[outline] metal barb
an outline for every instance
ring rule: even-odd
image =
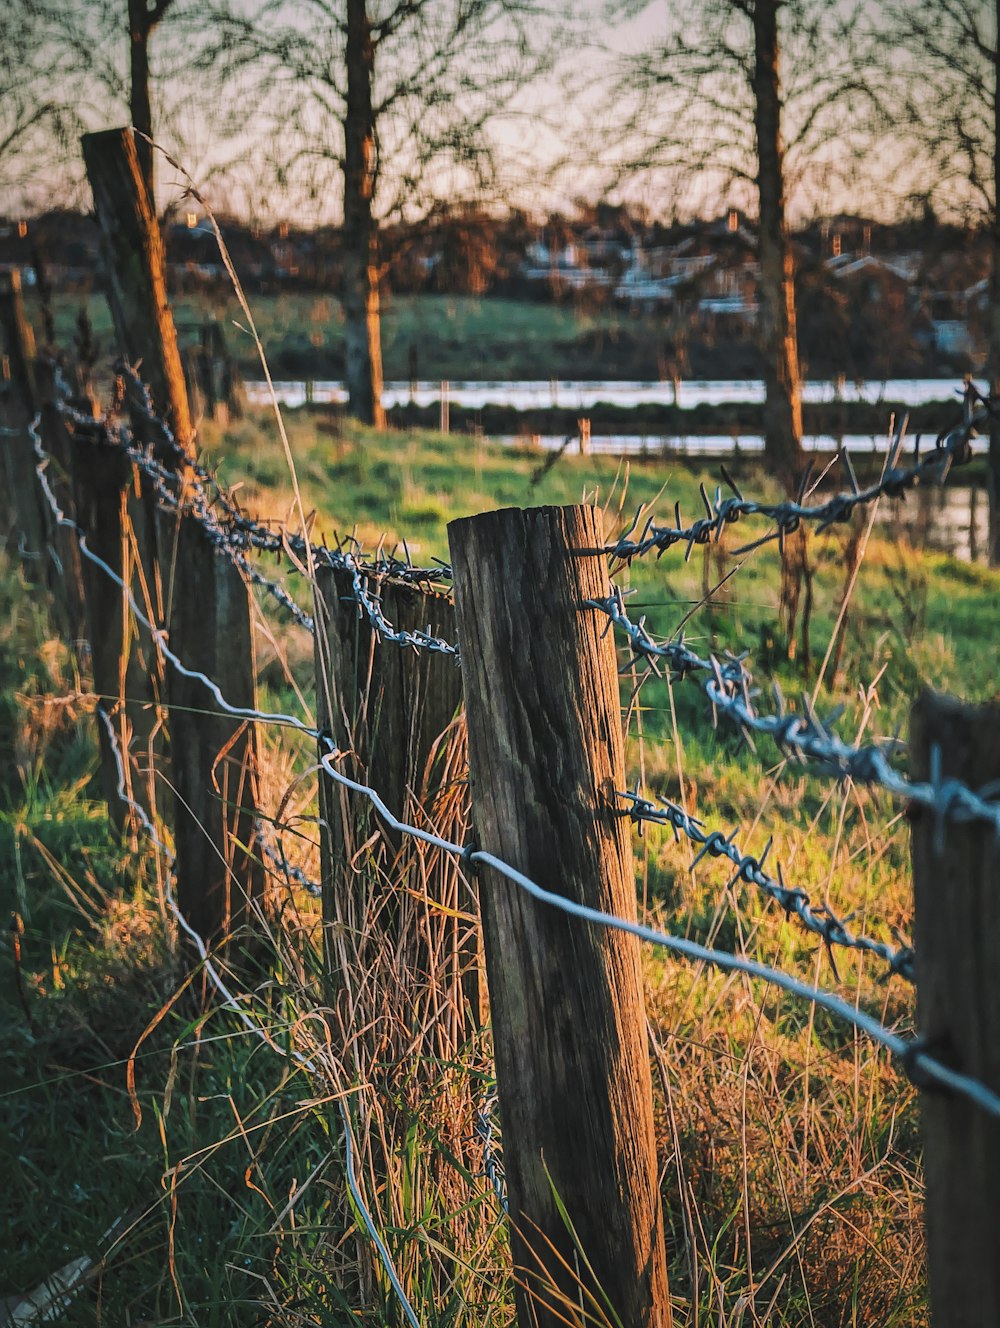
[[[768,518],[777,527],[772,532],[749,542],[734,552],[746,553],[775,537],[783,548],[785,535],[794,531],[802,521],[814,522],[820,530],[848,520],[856,507],[869,505],[882,496],[903,497],[908,490],[928,480],[943,484],[951,465],[962,465],[970,459],[970,438],[987,422],[993,404],[970,384],[966,392],[962,423],[938,439],[933,449],[916,458],[913,465],[903,469],[897,465],[908,421],[905,415],[894,433],[885,470],[878,481],[861,489],[845,448],[840,450],[850,489],[814,505],[804,501],[812,466],[805,472],[796,501],[762,502],[743,495],[723,466],[722,474],[734,495],[723,498],[718,491],[713,504],[702,485],[700,492],[708,515],[685,527],[682,521],[679,503],[674,503],[674,526],[657,525],[650,520],[639,539],[633,539],[635,523],[604,551],[623,564],[653,551],[658,556],[674,545],[685,545],[687,558],[695,544],[719,539],[725,525],[754,514]]]

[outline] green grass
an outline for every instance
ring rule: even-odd
[[[278,978],[257,990],[253,1007],[284,1047],[290,1040],[319,1064],[307,1074],[246,1033],[234,1017],[188,986],[150,853],[118,839],[94,790],[94,723],[70,654],[50,637],[36,598],[5,568],[0,584],[0,726],[9,757],[0,782],[0,906],[23,925],[20,963],[7,945],[0,959],[0,1297],[26,1293],[75,1257],[108,1254],[63,1317],[70,1324],[377,1324],[393,1321],[390,1296],[345,1196],[342,1134],[335,1097],[344,1069],[325,1049],[357,1035],[332,1019],[302,1020],[328,998],[316,961],[314,905],[296,898],[276,939]],[[650,952],[645,957],[648,1008],[657,1040],[656,1113],[677,1324],[915,1325],[927,1322],[915,1095],[881,1054],[834,1021],[743,978],[725,978]],[[697,681],[668,685],[647,680],[629,714],[628,768],[654,791],[680,798],[711,828],[739,828],[738,843],[759,854],[770,835],[787,879],[882,939],[910,929],[909,842],[898,808],[876,792],[839,787],[780,761],[765,739],[753,754],[725,727],[713,731]],[[543,457],[466,438],[410,433],[373,435],[306,412],[288,416],[292,446],[314,535],[355,534],[367,548],[406,539],[417,562],[447,557],[447,520],[493,506],[594,500],[605,507],[609,535],[643,502],[696,515],[699,475],[659,463],[564,458],[534,485]],[[443,1093],[475,1088],[483,1052],[472,1048],[471,1071],[423,1062],[418,1074],[400,1050],[366,1062],[375,1091],[348,1080],[364,1174],[406,1284],[427,1327],[508,1323],[510,1291],[483,1184],[445,1162],[436,1123]],[[995,646],[1000,637],[1000,576],[873,538],[857,586],[840,675],[821,690],[821,704],[846,703],[842,731],[895,732],[924,684],[976,700],[996,695]],[[885,1020],[912,1026],[911,994],[897,978],[884,986],[873,962],[838,954],[836,971],[816,944],[716,861],[688,870],[694,852],[655,826],[635,841],[639,905],[651,920],[710,944],[739,949],[834,988]],[[758,681],[779,680],[792,703],[816,680],[767,651],[778,621],[776,551],[767,545],[747,558],[675,551],[622,573],[652,630],[666,636],[724,573],[741,563],[724,590],[688,624],[698,649],[749,648]],[[291,491],[274,425],[264,415],[204,436],[206,451],[249,509],[280,518],[291,512]],[[313,702],[311,648],[285,623],[260,659],[268,704],[297,705],[289,675]],[[844,578],[841,536],[814,541],[813,657],[822,658]],[[277,803],[308,756],[269,735],[263,775],[269,806]],[[135,1047],[135,1094],[143,1116],[138,1130],[125,1074]],[[295,813],[315,812],[312,784],[296,789]],[[744,472],[740,483],[767,492],[765,476]],[[128,1230],[102,1245],[101,1236],[120,1217]],[[292,575],[288,585],[307,603],[307,589]],[[751,528],[730,531],[732,549]]]
[[[417,356],[417,377],[425,379],[534,379],[577,374],[585,377],[620,376],[629,372],[620,355],[634,354],[637,343],[656,339],[655,325],[649,318],[614,309],[588,311],[571,305],[464,296],[387,296],[382,309],[383,364],[387,380],[406,380],[410,377],[411,347]],[[254,315],[274,377],[342,377],[343,315],[338,300],[331,295],[289,294],[253,298]],[[222,322],[228,347],[251,377],[260,377],[257,354],[236,298],[179,296],[171,302],[182,342],[196,340],[201,322],[213,317]],[[113,342],[110,314],[104,296],[75,297],[59,294],[53,301],[58,345],[72,345],[80,306],[85,305],[97,338],[107,353]],[[29,296],[28,307],[37,328],[41,322],[36,300]],[[647,370],[656,377],[655,358]]]

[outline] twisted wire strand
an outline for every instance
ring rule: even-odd
[[[780,544],[804,522],[815,523],[819,533],[849,519],[856,508],[870,504],[883,496],[904,498],[906,492],[927,480],[942,484],[953,466],[965,465],[972,457],[971,438],[993,413],[992,402],[969,383],[964,394],[962,423],[938,437],[929,453],[920,458],[918,436],[914,446],[915,460],[911,466],[898,466],[906,425],[905,416],[894,436],[881,479],[861,489],[847,450],[840,449],[839,456],[851,487],[821,503],[809,505],[805,500],[812,472],[811,462],[802,478],[797,498],[770,503],[746,497],[724,466],[720,470],[731,493],[725,497],[719,485],[711,501],[704,485],[699,486],[706,515],[689,525],[683,524],[679,503],[675,505],[675,525],[657,525],[650,515],[637,538],[633,539],[643,512],[640,506],[630,527],[615,542],[606,546],[604,551],[620,563],[629,564],[634,559],[655,551],[657,558],[674,545],[685,545],[687,559],[695,547],[717,541],[726,527],[750,515],[762,515],[773,521],[775,529],[733,551],[737,554],[746,553],[774,539]]]
[[[256,823],[258,841],[262,855],[280,875],[293,882],[313,897],[320,897],[323,893],[321,885],[315,881],[299,867],[289,862],[280,836],[270,824],[259,817]]]
[[[446,565],[424,568],[414,567],[404,544],[404,557],[378,555],[373,562],[362,558],[359,551],[313,544],[301,536],[263,524],[243,514],[211,473],[195,461],[175,439],[167,422],[153,412],[146,387],[130,365],[124,364],[118,367],[130,390],[130,407],[138,410],[156,433],[157,445],[139,445],[125,425],[96,420],[72,407],[63,394],[56,403],[64,418],[75,427],[117,448],[150,479],[160,502],[170,510],[182,510],[200,524],[217,552],[229,557],[253,581],[284,606],[304,629],[314,633],[314,621],[282,586],[265,577],[243,556],[247,550],[278,554],[286,552],[319,566],[347,572],[351,579],[351,598],[380,641],[458,658],[459,647],[426,629],[397,629],[384,612],[378,585],[387,580],[429,588],[438,587],[450,574]],[[186,482],[159,458],[167,455],[191,472]],[[220,519],[216,507],[226,515]]]
[[[147,476],[162,510],[182,513],[196,521],[214,549],[233,563],[251,583],[263,589],[311,635],[315,633],[314,620],[281,584],[266,577],[245,555],[218,518],[200,479],[195,481],[182,498],[170,488],[171,481],[178,483],[177,475],[158,462],[149,450],[140,449],[129,441],[122,425],[118,442],[121,452]]]
[[[700,849],[691,863],[691,869],[705,856],[724,857],[737,869],[732,883],[739,880],[755,885],[790,917],[793,913],[808,931],[820,937],[827,949],[835,976],[839,982],[833,950],[840,947],[871,954],[884,961],[887,977],[897,973],[911,983],[915,982],[914,950],[909,945],[894,947],[868,936],[854,934],[847,925],[851,918],[839,918],[827,905],[814,906],[806,890],[786,885],[780,864],[777,879],[763,870],[772,844],[770,838],[759,857],[742,851],[734,842],[736,830],[725,836],[720,830],[706,831],[702,822],[671,801],[661,799],[658,804],[640,795],[637,791],[616,791],[615,796],[625,803],[632,822],[638,825],[641,834],[643,825],[650,823],[670,825],[676,840],[681,832]]]
[[[745,664],[747,654],[700,657],[686,646],[682,635],[676,640],[658,644],[645,628],[645,617],[634,623],[629,617],[620,587],[610,597],[586,600],[585,604],[607,615],[609,628],[616,627],[627,637],[634,661],[642,660],[656,672],[660,661],[666,661],[674,680],[701,671],[710,674],[702,683],[716,720],[720,713],[733,723],[752,747],[752,733],[769,736],[783,754],[813,762],[839,779],[850,778],[861,784],[880,786],[896,797],[929,810],[935,818],[937,844],[942,842],[945,821],[985,822],[1000,836],[1000,801],[993,786],[976,791],[958,779],[942,777],[939,757],[933,761],[929,780],[912,780],[892,766],[889,754],[901,745],[895,738],[859,745],[845,742],[833,728],[844,710],[839,706],[823,720],[807,695],[802,696],[802,713],[788,712],[780,687],[773,685],[776,713],[760,714],[753,703],[759,693]]]
[[[481,1143],[483,1155],[482,1175],[487,1179],[499,1206],[505,1214],[509,1214],[509,1208],[502,1154],[496,1138],[496,1113],[498,1105],[497,1089],[494,1082],[482,1099],[474,1121],[475,1136]]]

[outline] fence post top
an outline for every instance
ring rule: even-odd
[[[526,524],[536,521],[547,521],[557,517],[593,513],[600,519],[600,510],[592,503],[581,503],[577,504],[550,504],[527,507],[506,507],[493,509],[454,519],[447,524],[448,533],[457,532],[474,526],[479,527],[490,524],[499,525],[508,525],[520,520]]]
[[[508,518],[516,514],[526,515],[531,514],[550,514],[583,510],[597,510],[593,503],[568,503],[566,504],[542,504],[527,506],[509,506],[490,509],[454,519],[447,524],[451,526],[491,518],[495,519]]]
[[[80,140],[85,150],[88,145],[100,146],[105,143],[109,143],[116,138],[134,144],[134,137],[130,126],[121,126],[103,130],[93,131],[82,134]]]
[[[600,556],[605,552],[603,528],[604,514],[602,509],[591,503],[501,508],[456,519],[448,523],[447,529],[453,564],[464,557],[463,550],[472,545],[496,544],[505,546],[506,553],[516,560],[520,549],[539,539],[555,548],[561,546],[572,559]]]

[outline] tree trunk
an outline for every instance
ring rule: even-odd
[[[381,404],[382,378],[378,281],[378,236],[372,208],[375,177],[375,124],[372,103],[374,48],[365,0],[347,0],[347,103],[345,121],[343,264],[342,296],[345,319],[345,372],[350,413],[362,422],[382,428],[386,422]]]
[[[779,0],[758,0],[753,7],[755,61],[753,78],[754,114],[758,161],[757,176],[759,199],[759,338],[763,356],[765,457],[787,488],[792,488],[801,466],[802,421],[794,291],[794,266],[785,213],[783,150],[781,135],[781,100],[777,22]]]
[[[994,55],[994,130],[993,139],[994,195],[991,222],[991,264],[988,363],[991,399],[1000,404],[1000,50]],[[988,465],[988,484],[989,518],[987,544],[987,556],[991,566],[1000,566],[1000,420],[993,416],[991,420]],[[996,0],[996,16],[1000,22],[1000,0]]]
[[[143,135],[152,138],[152,118],[150,94],[149,41],[154,25],[144,0],[128,0],[128,12],[130,47],[130,113],[132,126]],[[151,207],[155,215],[154,174],[154,153],[149,141],[137,136],[135,142],[141,173],[149,198]]]

